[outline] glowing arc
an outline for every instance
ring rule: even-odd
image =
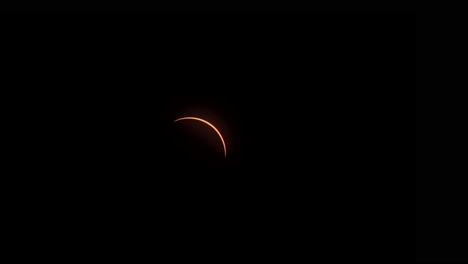
[[[215,130],[218,135],[220,138],[223,145],[224,151],[224,155],[226,159],[226,154],[227,154],[225,142],[221,134],[217,128],[209,122],[203,119],[195,117],[183,117],[175,120],[172,122],[176,122],[182,120],[195,120],[200,121],[208,125]]]

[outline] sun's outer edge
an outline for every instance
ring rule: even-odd
[[[217,128],[209,122],[203,119],[195,117],[183,117],[175,120],[172,122],[176,122],[182,120],[186,120],[188,119],[200,121],[208,125],[216,131],[216,132],[219,136],[223,145],[224,151],[224,155],[226,159],[227,154],[225,142],[221,134]]]

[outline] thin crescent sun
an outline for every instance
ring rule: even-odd
[[[209,122],[203,119],[195,117],[183,117],[175,120],[172,122],[176,122],[182,120],[186,120],[188,119],[200,121],[208,125],[216,131],[216,132],[219,136],[222,142],[224,150],[224,155],[226,158],[226,147],[225,142],[221,134],[217,128]]]

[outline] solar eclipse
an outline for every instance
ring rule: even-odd
[[[206,124],[211,127],[211,128],[215,130],[216,134],[217,133],[221,140],[222,145],[223,145],[224,152],[224,156],[226,159],[227,153],[226,147],[224,139],[219,131],[214,125],[207,121],[203,119],[196,117],[183,117],[175,120],[172,122],[177,122],[183,120],[193,120],[202,122]]]

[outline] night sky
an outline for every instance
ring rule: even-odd
[[[92,218],[106,226],[129,224],[144,233],[157,229],[166,230],[170,222],[179,227],[189,225],[235,233],[261,232],[263,239],[270,240],[277,235],[302,234],[306,227],[315,231],[307,238],[320,240],[320,251],[338,243],[352,244],[364,234],[370,240],[393,236],[413,238],[414,224],[410,224],[414,210],[414,111],[415,62],[413,18],[409,15],[394,15],[382,20],[378,16],[321,18],[300,22],[301,26],[289,27],[277,22],[268,26],[263,22],[240,28],[219,28],[206,36],[196,31],[165,47],[157,46],[162,36],[131,32],[120,45],[97,32],[87,37],[62,36],[56,45],[61,51],[49,46],[50,53],[24,49],[24,59],[9,69],[23,69],[17,79],[16,86],[37,86],[50,88],[22,94],[21,101],[28,108],[12,107],[27,117],[20,122],[27,127],[17,133],[32,151],[26,153],[35,159],[33,167],[42,174],[41,178],[23,176],[32,199],[22,198],[33,215],[54,215],[84,223]],[[208,125],[191,120],[174,123],[175,118],[193,116],[205,119],[217,127],[226,141],[227,155],[225,159],[220,139]],[[412,254],[415,243],[404,242],[403,248]]]

